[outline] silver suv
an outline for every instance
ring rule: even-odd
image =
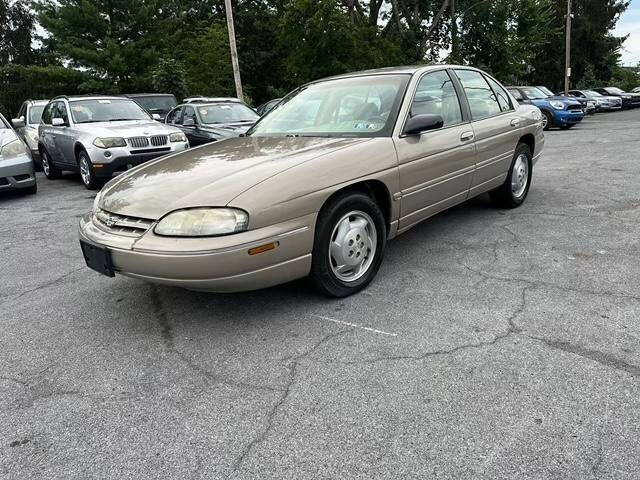
[[[177,128],[157,122],[135,102],[128,98],[108,96],[79,96],[71,97],[61,96],[51,100],[44,109],[39,129],[38,146],[44,172],[48,179],[59,178],[63,170],[78,171],[86,188],[93,189],[113,176],[151,159],[189,148],[189,143],[184,133]]]
[[[22,105],[16,118],[11,120],[16,131],[23,139],[30,149],[32,157],[36,166],[41,167],[41,161],[38,150],[38,130],[42,113],[49,100],[26,100]]]

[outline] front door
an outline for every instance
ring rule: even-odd
[[[473,130],[463,111],[457,91],[446,69],[425,74],[418,82],[409,113],[409,117],[422,114],[431,114],[443,116],[443,128],[424,132],[419,135],[402,135],[395,140],[399,163],[401,194],[401,206],[399,229],[403,230],[428,217],[457,203],[464,201],[467,197],[475,165],[475,151]]]

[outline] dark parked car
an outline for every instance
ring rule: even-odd
[[[214,102],[197,102],[179,105],[167,115],[165,122],[181,129],[187,137],[191,147],[215,141],[238,136],[248,130],[260,117],[255,111],[236,98],[224,98]]]
[[[163,121],[169,111],[177,105],[177,101],[174,95],[170,94],[157,94],[141,93],[139,94],[129,94],[125,96],[133,100],[137,103],[144,109],[151,114],[155,114],[159,115],[161,120]]]
[[[506,89],[521,103],[536,105],[542,111],[543,117],[543,126],[546,131],[552,126],[556,126],[562,129],[568,129],[583,120],[584,116],[581,103],[576,99],[566,97],[559,99],[549,97],[537,87],[527,86],[513,86]]]
[[[257,111],[258,115],[263,116],[274,108],[282,99],[283,98],[277,98],[272,100],[271,100],[261,105],[256,108],[256,113]]]
[[[536,86],[539,90],[548,95],[548,98],[560,100],[571,99],[577,100],[581,103],[583,112],[588,115],[594,115],[597,109],[595,101],[591,99],[573,96],[571,95],[567,96],[560,94],[554,94],[551,90],[544,86]]]
[[[622,107],[622,98],[615,96],[606,96],[592,90],[569,90],[569,95],[580,99],[584,98],[592,100],[596,102],[596,111],[600,112],[603,111],[607,111],[620,110]]]
[[[640,106],[640,93],[626,92],[616,87],[602,87],[593,89],[597,92],[603,95],[620,97],[622,101],[622,108],[625,109],[634,108]]]

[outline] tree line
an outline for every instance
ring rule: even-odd
[[[560,90],[564,76],[564,27],[567,0],[235,0],[233,9],[243,86],[251,103],[256,104],[280,96],[304,82],[343,72],[386,66],[438,62],[471,64],[489,71],[503,82],[541,85]],[[25,98],[49,97],[58,94],[99,93],[170,92],[181,98],[189,94],[222,96],[235,94],[223,0],[34,0],[0,0],[0,111],[14,113]],[[626,0],[573,0],[572,59],[572,85],[583,87],[614,83],[628,89],[638,78],[635,73],[618,65],[624,39],[610,33],[630,2]]]

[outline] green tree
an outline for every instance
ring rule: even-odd
[[[169,93],[173,94],[176,98],[181,99],[187,97],[189,92],[187,87],[185,69],[182,63],[173,59],[162,58],[158,63],[153,70],[151,74],[153,87],[157,92]]]
[[[0,0],[0,44],[0,65],[4,65],[10,63],[26,65],[35,63],[35,53],[32,47],[32,43],[34,24],[34,17],[28,7],[27,3],[23,1],[18,1]]]

